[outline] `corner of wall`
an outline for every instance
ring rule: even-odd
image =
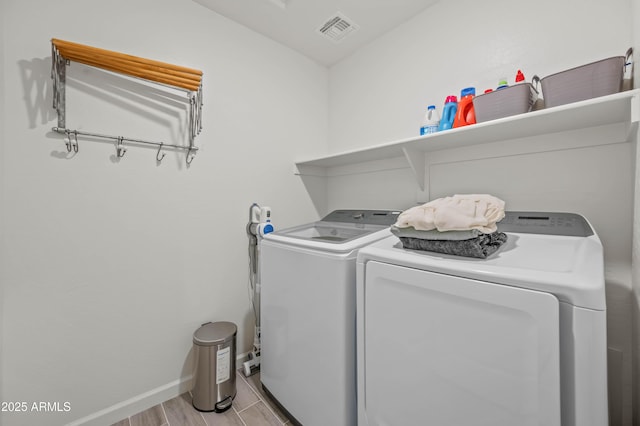
[[[640,382],[639,378],[640,370],[640,269],[640,170],[638,166],[640,163],[640,151],[637,144],[640,143],[640,132],[637,132],[635,142],[633,145],[634,151],[635,177],[635,188],[633,204],[633,214],[634,220],[633,227],[632,250],[632,295],[631,299],[632,321],[632,352],[633,356],[632,365],[632,376],[634,379],[632,383],[632,416],[636,425],[640,422]]]
[[[3,351],[4,319],[3,315],[4,311],[4,280],[2,274],[5,269],[3,264],[4,262],[4,216],[2,208],[5,204],[3,201],[4,185],[3,171],[4,155],[3,155],[5,136],[5,110],[4,106],[5,94],[5,84],[4,75],[5,63],[4,57],[5,47],[5,36],[4,34],[6,26],[4,22],[6,16],[5,9],[5,3],[3,0],[0,4],[0,14],[1,18],[0,31],[0,71],[0,76],[4,76],[0,79],[0,377],[3,377]],[[4,401],[4,392],[2,384],[0,382],[0,401]],[[2,413],[0,410],[0,424],[3,424],[2,417]]]
[[[640,166],[640,151],[637,146],[640,141],[640,132],[636,131],[635,142],[633,146],[634,150],[635,180],[635,188],[633,204],[633,213],[634,221],[633,225],[632,254],[632,331],[633,338],[632,345],[633,356],[632,369],[633,382],[632,387],[632,410],[633,424],[640,424],[640,318]],[[635,55],[634,62],[634,88],[640,87],[640,67],[637,59],[640,54],[640,2],[632,1],[632,43]]]

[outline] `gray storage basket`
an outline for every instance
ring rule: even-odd
[[[474,97],[473,102],[476,120],[479,123],[523,113],[531,111],[538,97],[538,92],[531,83],[518,83],[518,84],[500,89]],[[534,81],[539,78],[534,77]]]
[[[552,107],[620,92],[623,87],[623,80],[626,66],[633,51],[630,47],[625,56],[617,56],[587,64],[544,77],[540,80],[545,107]]]

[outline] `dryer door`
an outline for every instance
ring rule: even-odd
[[[359,407],[359,425],[393,425],[560,426],[559,329],[559,303],[553,295],[546,293],[370,261],[365,266],[364,291],[359,292],[359,307],[364,306],[364,324],[358,324],[358,332],[364,332],[364,339],[359,338],[360,362],[364,357],[363,377],[359,377],[359,391],[365,394],[360,400],[366,407]]]

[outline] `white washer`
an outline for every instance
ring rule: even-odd
[[[354,426],[356,421],[355,308],[356,255],[359,248],[391,235],[388,227],[395,222],[400,212],[353,210],[337,210],[317,222],[265,235],[260,248],[261,309],[261,381],[264,389],[296,420],[306,426]]]
[[[537,213],[509,212],[498,228],[509,236],[505,245],[487,259],[476,259],[403,249],[398,238],[392,236],[361,250],[358,255],[357,274],[358,426],[404,425],[543,426],[603,426],[608,424],[606,354],[606,317],[602,244],[583,216],[566,213]]]

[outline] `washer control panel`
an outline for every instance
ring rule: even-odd
[[[498,231],[502,232],[525,233],[550,235],[567,236],[588,237],[595,233],[585,218],[578,214],[573,213],[551,212],[525,212],[507,211],[504,218],[498,224]]]

